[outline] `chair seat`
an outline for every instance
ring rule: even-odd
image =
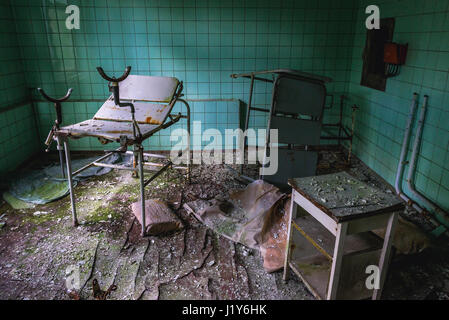
[[[127,140],[132,141],[134,140],[133,131],[133,127],[131,122],[115,121],[110,121],[90,119],[79,123],[63,127],[58,130],[58,134],[65,134],[72,138],[93,137],[102,138],[111,141],[119,142],[121,136],[126,136]],[[160,125],[144,124],[139,124],[139,128],[143,137],[157,131],[162,127]]]
[[[164,128],[164,124],[173,107],[170,103],[175,95],[180,83],[178,79],[171,77],[148,76],[130,75],[123,81],[119,83],[120,89],[120,98],[121,102],[131,101],[135,109],[135,118],[139,125],[140,131],[144,139]],[[64,127],[58,130],[56,134],[66,135],[72,138],[95,137],[118,142],[120,141],[120,137],[125,136],[128,141],[132,143],[134,140],[132,119],[130,107],[122,107],[116,106],[111,95],[105,102],[92,119]]]

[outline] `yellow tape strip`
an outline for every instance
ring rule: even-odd
[[[331,262],[333,258],[317,243],[311,237],[306,234],[304,230],[299,227],[293,220],[292,222],[293,226],[307,239],[310,243],[328,259],[329,259]]]

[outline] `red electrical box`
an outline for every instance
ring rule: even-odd
[[[389,42],[384,44],[384,62],[387,63],[397,65],[401,65],[405,64],[406,56],[407,54],[408,44],[403,45],[392,42]]]

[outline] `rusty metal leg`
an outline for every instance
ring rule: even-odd
[[[76,212],[75,199],[73,187],[73,185],[71,163],[70,151],[68,142],[65,138],[64,141],[64,146],[66,159],[67,171],[67,178],[69,186],[72,212],[72,217],[73,225],[74,227],[78,226],[78,222]],[[57,138],[60,139],[62,138]]]
[[[142,224],[141,229],[141,233],[142,237],[145,236],[145,223],[146,225],[145,218],[145,195],[144,190],[145,186],[144,175],[144,168],[143,163],[144,159],[143,152],[143,147],[140,145],[135,145],[135,153],[137,153],[139,170],[140,185],[141,201],[141,220]]]
[[[292,229],[292,220],[296,218],[297,210],[297,206],[298,206],[294,200],[294,194],[295,192],[293,191],[291,196],[291,200],[290,209],[288,215],[287,239],[286,243],[285,254],[284,263],[283,280],[285,283],[288,279],[289,262],[291,253],[291,249]]]
[[[133,159],[133,168],[136,168],[138,164],[138,157],[134,152]],[[139,173],[137,171],[133,171],[132,173],[132,177],[134,178],[138,178],[139,177]]]
[[[64,149],[61,143],[60,138],[57,138],[57,149],[59,154],[59,158],[61,170],[62,177],[63,179],[65,178],[64,161]]]

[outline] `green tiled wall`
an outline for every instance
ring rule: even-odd
[[[102,65],[107,72],[121,73],[126,65],[132,65],[134,74],[175,76],[184,81],[186,98],[191,99],[240,99],[246,101],[250,81],[240,79],[234,80],[229,77],[231,73],[280,68],[292,68],[329,76],[335,80],[328,87],[329,92],[338,94],[344,92],[350,64],[352,40],[353,0],[288,1],[223,1],[219,0],[201,1],[107,0],[83,1],[15,0],[14,13],[28,86],[32,87],[43,86],[50,94],[63,95],[69,86],[74,88],[72,99],[104,99],[108,95],[106,83],[96,74],[95,66]],[[213,101],[192,103],[193,120],[217,118],[219,124],[227,123],[238,124],[238,105]],[[101,104],[82,101],[67,107],[67,122],[82,120],[91,116]],[[67,30],[65,24],[67,3],[79,5],[81,21],[79,30]],[[42,140],[49,129],[51,118],[44,107],[39,107],[39,123]],[[257,104],[268,104],[271,89],[261,84],[257,89],[254,99]],[[86,142],[73,142],[74,149],[95,148],[105,148],[94,141]],[[253,113],[251,121],[252,126],[265,126],[265,114]],[[157,149],[166,148],[165,139],[161,137],[151,140],[151,147]],[[327,111],[327,119],[332,122],[336,116]]]
[[[357,114],[356,129],[357,136],[354,142],[354,153],[390,183],[394,184],[402,140],[413,92],[420,93],[420,107],[425,94],[429,95],[428,108],[423,133],[423,142],[417,163],[416,184],[417,189],[444,209],[449,210],[449,83],[448,79],[449,65],[449,1],[445,0],[432,1],[390,0],[388,1],[376,1],[380,8],[381,17],[395,17],[394,41],[410,44],[406,64],[402,68],[399,76],[388,79],[385,92],[377,91],[360,85],[362,65],[362,54],[366,38],[365,20],[367,16],[364,12],[370,1],[360,1],[355,29],[353,56],[348,92],[350,103],[355,103],[361,108]],[[404,177],[403,185],[405,193],[410,194],[407,188]],[[415,116],[415,131],[417,120]]]
[[[0,71],[0,108],[16,103],[25,101],[27,97],[25,82],[20,55],[20,51],[11,7],[8,1],[2,1],[0,5],[0,62],[1,66]]]
[[[0,178],[1,182],[5,182],[2,177],[6,173],[13,170],[29,158],[38,152],[39,148],[36,135],[36,131],[35,120],[31,104],[25,104],[16,108],[0,113]]]
[[[29,100],[20,55],[20,49],[18,44],[16,31],[11,7],[8,0],[0,2],[0,105],[0,181],[3,174],[14,169],[37,151],[36,140],[36,129],[32,105],[23,101]]]
[[[386,91],[382,92],[361,86],[362,53],[365,42],[365,8],[372,1],[358,0],[299,0],[267,1],[245,0],[241,1],[201,0],[14,0],[11,11],[7,4],[0,4],[1,62],[8,67],[0,69],[0,108],[25,99],[29,88],[44,87],[51,95],[62,96],[69,86],[75,88],[71,101],[64,106],[64,119],[67,124],[91,118],[108,94],[106,84],[94,70],[100,64],[107,72],[121,73],[126,65],[132,65],[134,74],[175,76],[184,81],[186,98],[197,100],[191,102],[193,121],[203,120],[204,128],[237,128],[239,121],[239,100],[248,101],[249,80],[231,80],[229,74],[264,69],[291,68],[332,77],[334,81],[326,87],[335,96],[334,108],[325,112],[325,122],[337,122],[339,95],[345,93],[349,98],[346,105],[345,122],[350,123],[349,107],[354,103],[361,107],[356,116],[354,153],[393,185],[407,114],[413,92],[430,95],[429,106],[423,136],[424,142],[419,157],[416,180],[417,189],[444,208],[449,210],[449,80],[449,0],[378,0],[382,17],[396,17],[395,41],[409,43],[409,53],[406,64],[398,77],[388,79]],[[1,171],[42,147],[30,138],[33,118],[31,104],[0,114],[0,165]],[[44,139],[54,118],[53,107],[47,103],[36,102],[39,143]],[[69,4],[79,5],[81,19],[80,30],[66,30],[65,25],[65,7]],[[271,86],[259,83],[255,89],[254,103],[261,107],[269,103]],[[168,149],[170,130],[151,138],[146,147],[153,149]],[[94,139],[71,141],[73,150],[106,148]],[[250,127],[265,127],[265,114],[253,112]],[[11,154],[11,145],[23,149]],[[34,90],[34,100],[41,99]],[[22,141],[26,144],[13,143],[9,141]]]

